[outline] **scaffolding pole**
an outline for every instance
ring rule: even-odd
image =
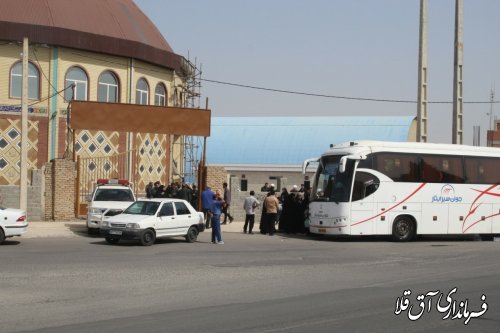
[[[195,57],[194,62],[189,59],[189,53],[187,59],[183,57],[181,63],[181,76],[184,82],[183,86],[178,87],[181,91],[182,98],[180,98],[183,107],[192,108],[200,108],[201,88],[201,77],[202,73],[201,64],[198,64]],[[185,182],[196,184],[198,176],[198,167],[200,160],[200,154],[199,149],[202,145],[200,137],[192,136],[185,136],[182,141],[182,150],[184,159],[182,176]]]

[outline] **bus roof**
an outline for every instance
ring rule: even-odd
[[[493,147],[482,147],[466,145],[429,143],[411,142],[397,142],[375,141],[362,140],[360,141],[355,141],[347,142],[331,146],[323,155],[342,154],[351,154],[353,153],[363,155],[376,152],[392,152],[428,154],[457,155],[500,157],[500,149]]]

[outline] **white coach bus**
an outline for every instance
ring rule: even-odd
[[[418,235],[471,234],[500,234],[500,149],[446,144],[360,141],[333,145],[320,158],[305,160],[303,168],[304,172],[310,162],[317,161],[318,166],[313,183],[309,207],[309,229],[311,233],[334,235],[392,235],[396,241],[411,241]]]

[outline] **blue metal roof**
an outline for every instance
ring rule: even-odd
[[[357,140],[408,141],[410,128],[415,118],[410,116],[401,117],[387,116],[380,117],[211,117],[211,135],[207,140],[207,164],[254,164],[261,165],[265,164],[280,165],[301,165],[304,160],[308,158],[318,157],[333,144]]]

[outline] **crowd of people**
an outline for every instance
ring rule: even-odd
[[[303,233],[307,231],[304,223],[309,200],[310,190],[301,185],[300,189],[294,184],[289,191],[284,187],[281,193],[275,190],[275,185],[266,183],[261,187],[261,192],[265,192],[266,196],[262,203],[255,197],[255,192],[252,190],[244,201],[243,207],[245,211],[245,221],[243,229],[244,233],[253,234],[256,210],[261,208],[262,212],[259,227],[260,234],[274,235],[276,231],[287,233]],[[146,197],[151,198],[174,198],[183,199],[191,203],[193,207],[198,208],[198,195],[201,196],[201,206],[205,219],[205,227],[212,230],[212,244],[224,244],[221,232],[221,224],[231,223],[234,218],[230,215],[231,193],[227,183],[222,183],[222,190],[217,189],[215,192],[208,186],[199,194],[195,185],[181,182],[174,182],[166,186],[157,181],[149,183],[146,187]],[[220,221],[223,214],[225,219]]]
[[[260,233],[265,234],[274,235],[277,226],[279,232],[288,233],[306,233],[305,221],[306,213],[308,208],[310,193],[310,189],[305,189],[302,184],[300,190],[295,184],[289,192],[285,187],[281,193],[275,191],[273,187],[268,191],[262,207],[262,212],[260,224]]]
[[[193,207],[197,207],[198,197],[198,193],[196,185],[191,186],[190,184],[182,182],[173,182],[167,185],[163,185],[158,181],[154,182],[149,182],[145,189],[147,199],[148,198],[176,198],[185,200],[189,202]]]

